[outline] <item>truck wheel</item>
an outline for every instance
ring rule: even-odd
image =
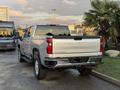
[[[18,47],[18,61],[21,63],[26,61],[24,60],[20,50]]]
[[[34,72],[36,79],[40,80],[44,78],[45,78],[45,71],[42,66],[41,63],[40,59],[39,54],[38,52],[34,52],[33,58],[34,60]]]
[[[81,76],[84,76],[89,75],[92,71],[92,69],[90,68],[79,68],[77,69]]]

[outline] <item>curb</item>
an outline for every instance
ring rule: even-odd
[[[91,74],[94,76],[95,76],[106,81],[111,83],[120,87],[120,81],[118,81],[118,80],[106,75],[93,70]]]

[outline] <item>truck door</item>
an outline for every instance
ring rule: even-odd
[[[29,58],[31,47],[31,43],[30,45],[31,41],[31,35],[29,31],[30,30],[26,30],[23,41],[23,48],[24,54],[28,56]]]

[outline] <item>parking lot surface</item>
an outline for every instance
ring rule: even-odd
[[[90,75],[85,77],[79,75],[79,73],[75,70],[71,69],[60,71],[62,70],[55,71],[51,71],[47,72],[47,76],[44,80],[38,81],[35,78],[33,72],[33,66],[29,64],[25,63],[19,63],[17,59],[17,51],[1,51],[0,54],[0,90],[120,90],[120,87],[116,86],[105,81]]]

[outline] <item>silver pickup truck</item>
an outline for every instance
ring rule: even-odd
[[[15,40],[16,35],[15,32],[16,34],[15,26],[13,21],[0,21],[0,50],[5,50],[12,49],[16,49],[16,38]]]
[[[70,36],[70,32],[67,26],[59,25],[35,25],[37,26],[33,26],[32,29],[27,29],[23,38],[21,38],[18,47],[18,56],[19,62],[25,62],[23,61],[33,62],[34,64],[34,72],[37,79],[43,79],[41,78],[45,77],[45,70],[48,69],[69,68],[73,68],[77,69],[80,73],[82,75],[87,75],[91,72],[92,68],[101,63],[103,50],[103,43],[101,37],[97,36],[89,36],[91,37],[83,36]]]

